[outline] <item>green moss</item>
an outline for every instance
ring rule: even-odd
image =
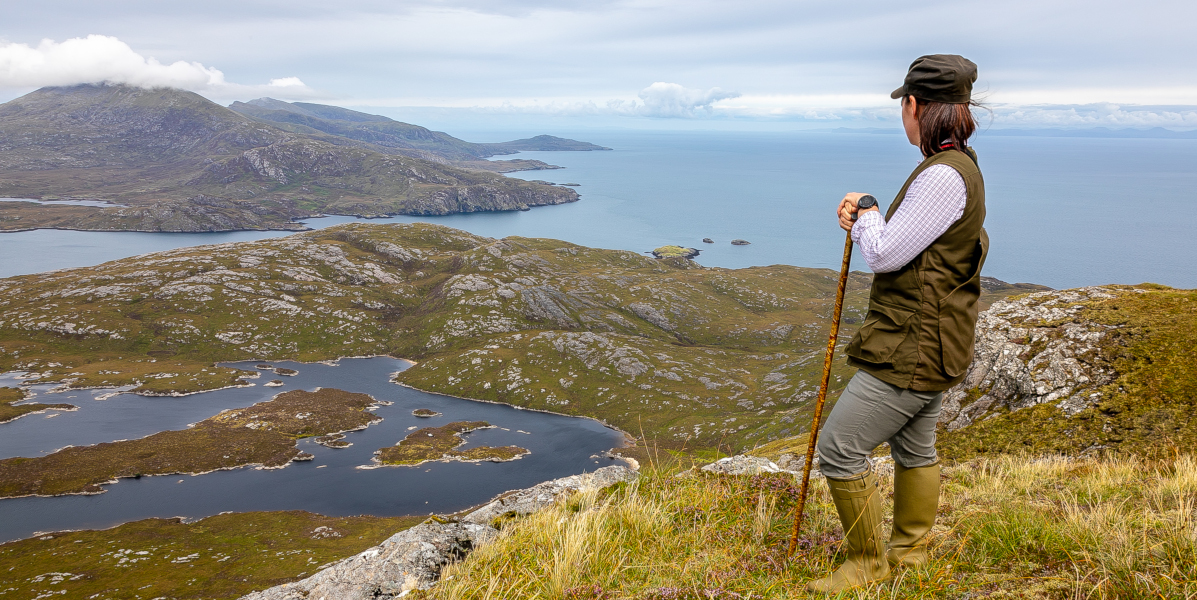
[[[151,519],[129,523],[107,530],[58,533],[0,545],[0,597],[31,598],[66,592],[67,597],[124,599],[149,598],[207,599],[234,599],[248,593],[311,575],[322,565],[359,553],[395,533],[419,523],[424,517],[328,517],[300,511],[223,514],[187,524],[177,519]]]

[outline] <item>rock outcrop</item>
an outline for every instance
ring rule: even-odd
[[[492,540],[499,532],[495,526],[506,519],[531,514],[583,490],[600,489],[635,480],[637,473],[627,467],[616,465],[599,469],[592,473],[566,477],[504,495],[454,521],[444,522],[434,519],[396,534],[377,546],[326,567],[308,578],[247,595],[241,600],[388,600],[405,595],[413,590],[429,588],[436,582],[443,567],[466,556],[470,551]]]
[[[945,393],[940,425],[951,431],[966,427],[991,415],[1052,403],[1068,417],[1099,404],[1101,398],[1099,388],[1114,381],[1116,374],[1099,351],[1103,340],[1114,327],[1083,319],[1086,303],[1115,297],[1112,291],[1101,287],[1035,293],[1013,300],[999,301],[979,316],[974,359],[962,382]]]
[[[700,470],[707,473],[727,475],[754,475],[766,473],[790,472],[766,458],[746,455],[738,455],[724,458],[704,466]]]

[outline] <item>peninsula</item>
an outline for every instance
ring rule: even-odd
[[[277,468],[296,460],[308,460],[311,456],[300,451],[295,442],[298,438],[331,435],[364,428],[382,419],[367,410],[379,403],[368,395],[321,388],[315,392],[297,391],[285,392],[268,401],[243,409],[224,411],[185,430],[160,432],[141,439],[103,443],[84,447],[69,447],[41,457],[31,458],[18,457],[0,460],[0,498],[34,495],[93,494],[102,492],[101,484],[114,483],[117,478],[141,477],[145,475],[193,474],[252,465]]]
[[[116,231],[202,232],[253,229],[304,229],[294,219],[329,214],[361,216],[438,215],[467,212],[518,210],[577,201],[578,195],[572,188],[503,177],[494,171],[552,168],[539,161],[493,162],[485,158],[525,150],[608,150],[600,146],[545,135],[497,144],[474,144],[424,128],[337,107],[262,99],[225,108],[189,91],[104,84],[44,88],[0,105],[0,198],[111,201],[112,207],[0,201],[0,231],[46,228]]]

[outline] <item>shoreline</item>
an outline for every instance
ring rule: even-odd
[[[450,212],[443,214],[409,213],[351,214],[329,213],[294,217],[279,227],[243,227],[223,229],[195,230],[129,229],[92,229],[60,226],[0,228],[0,234],[47,230],[107,233],[148,233],[181,234],[231,233],[246,231],[251,232],[271,232],[275,231],[297,233],[320,229],[306,225],[303,221],[329,217],[347,217],[366,220],[386,219],[397,217],[446,217],[450,216],[483,213],[502,213],[521,212],[540,207],[558,206],[562,204],[569,204],[581,200],[579,196],[573,200],[559,203],[529,204],[506,210],[489,210]],[[532,171],[545,169],[519,169],[500,173]],[[114,207],[89,207],[100,210]],[[137,208],[136,205],[121,206],[125,208]],[[554,167],[559,170],[566,167]],[[287,227],[293,224],[297,227]]]
[[[0,421],[0,425],[10,423],[27,416],[41,414],[43,414],[49,411],[68,412],[74,412],[79,410],[79,406],[63,404],[59,406],[48,406],[45,408],[20,414],[8,420]],[[18,404],[10,406],[22,406]]]
[[[571,418],[589,419],[598,423],[607,428],[623,435],[626,443],[618,448],[624,448],[634,445],[636,438],[627,432],[596,417],[561,413],[544,409],[530,408],[502,402],[459,396],[421,389],[406,383],[392,381],[390,383],[425,393],[469,401],[510,407],[517,410],[536,412]]]

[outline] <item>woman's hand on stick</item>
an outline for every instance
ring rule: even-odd
[[[860,198],[869,194],[853,192],[846,194],[839,204],[837,211],[837,215],[840,227],[846,231],[851,231],[852,227],[859,212],[867,212],[870,210],[879,210],[875,207],[870,208],[863,211],[859,211],[857,203]]]

